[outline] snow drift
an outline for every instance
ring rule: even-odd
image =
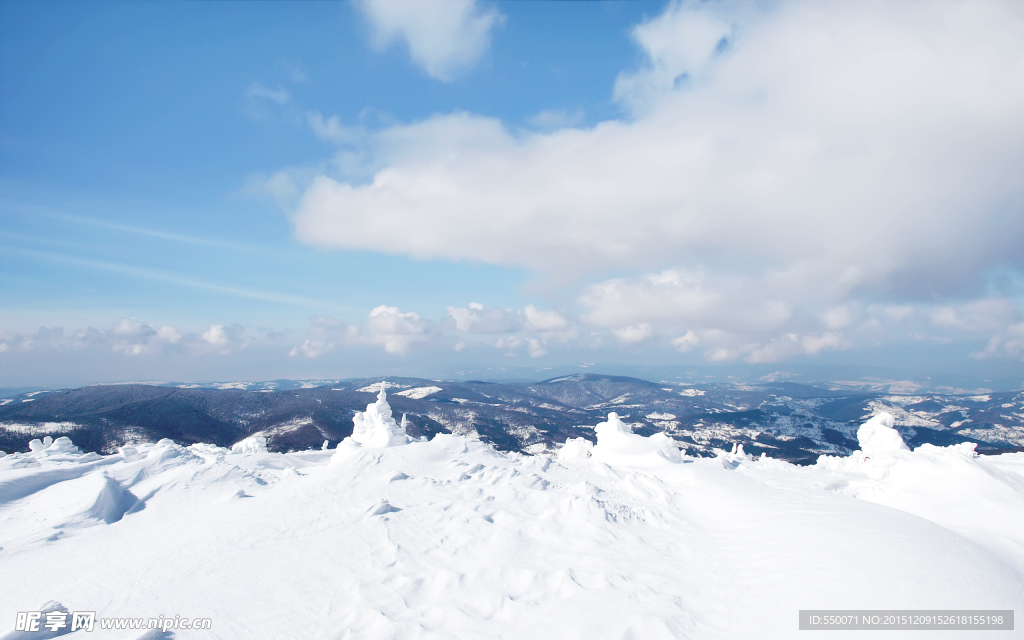
[[[5,579],[0,582],[0,624],[13,624],[16,613],[56,602],[70,610],[96,610],[99,617],[176,615],[211,618],[217,638],[438,638],[703,639],[795,637],[798,609],[1024,609],[1024,453],[980,458],[963,447],[906,449],[884,415],[866,423],[859,453],[803,467],[735,452],[704,459],[684,457],[665,436],[640,437],[615,414],[595,428],[598,442],[570,441],[557,459],[497,452],[477,440],[451,435],[410,442],[392,416],[383,391],[355,420],[359,430],[336,450],[279,454],[159,441],[107,456],[83,454],[62,440],[0,458],[0,551]],[[177,631],[174,638],[212,637],[210,632]],[[985,631],[984,639],[1011,638],[1013,632]]]

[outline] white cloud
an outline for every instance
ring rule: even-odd
[[[699,337],[691,330],[687,330],[686,333],[671,340],[672,346],[681,352],[685,353],[691,351],[700,341]]]
[[[238,324],[230,325],[213,324],[209,327],[207,331],[201,334],[201,342],[192,345],[193,352],[210,352],[222,355],[226,355],[237,349],[247,347],[247,343],[244,327]]]
[[[386,352],[399,355],[405,354],[412,346],[429,342],[435,333],[434,324],[422,318],[417,313],[401,311],[398,307],[380,305],[369,312],[361,327],[352,326],[339,319],[327,317],[314,317],[304,342],[289,351],[290,356],[295,357],[300,355],[310,358],[318,357],[327,353],[339,346],[377,345],[383,347]]]
[[[77,351],[100,348],[129,356],[154,356],[175,353],[187,353],[195,355],[210,353],[228,354],[247,346],[251,339],[242,325],[212,325],[204,333],[188,332],[183,333],[170,325],[157,327],[131,317],[123,317],[113,323],[109,330],[99,330],[93,327],[78,330],[69,334],[59,327],[40,327],[35,334],[7,336],[0,341],[4,351],[11,349],[22,352],[49,350],[68,350]]]
[[[301,345],[295,347],[288,352],[292,358],[300,355],[310,358],[318,357],[332,351],[339,343],[346,344],[358,343],[360,336],[358,330],[338,319],[321,316],[312,319],[311,326],[307,332],[307,337]]]
[[[78,343],[73,348],[83,348],[89,343],[108,342],[113,351],[133,356],[158,354],[163,352],[166,345],[173,345],[181,341],[182,337],[174,327],[166,326],[156,328],[134,318],[124,317],[115,322],[110,331],[104,336],[89,331],[75,334],[72,339]]]
[[[342,125],[339,118],[335,115],[325,119],[322,114],[317,111],[309,111],[306,118],[309,127],[317,138],[340,145],[351,144],[364,140],[366,136],[364,130],[360,127]]]
[[[371,311],[366,321],[366,337],[369,342],[382,345],[386,352],[400,354],[406,352],[412,345],[427,341],[431,328],[429,323],[413,312],[403,312],[397,307],[381,305]]]
[[[642,112],[657,98],[678,88],[681,79],[691,83],[700,82],[707,73],[707,69],[716,53],[722,50],[734,28],[728,21],[713,13],[711,7],[673,1],[661,15],[634,28],[633,39],[648,56],[647,65],[636,72],[619,74],[615,84],[614,97],[634,110]]]
[[[1019,320],[1022,316],[1019,306],[1009,299],[998,297],[986,297],[956,305],[946,305],[936,306],[930,309],[928,315],[935,326],[966,332],[985,332],[998,331]]]
[[[570,321],[556,311],[550,310],[539,310],[534,305],[530,304],[525,306],[524,311],[527,321],[528,328],[535,331],[544,332],[561,332],[571,329],[571,325]]]
[[[548,130],[554,130],[577,126],[583,124],[586,118],[585,114],[582,110],[578,110],[570,112],[563,109],[547,109],[539,112],[527,119],[528,124],[539,129]]]
[[[529,355],[533,358],[540,358],[548,353],[541,339],[519,336],[508,336],[494,341],[492,346],[502,351],[508,356],[515,356],[517,350],[526,347]]]
[[[491,30],[504,19],[495,8],[483,9],[473,0],[360,0],[357,4],[371,25],[375,47],[383,50],[400,38],[407,44],[412,61],[433,77],[443,81],[450,81],[459,72],[476,62],[489,47]]]
[[[246,96],[251,99],[259,99],[268,100],[282,106],[290,101],[290,93],[283,87],[272,89],[258,82],[254,82],[246,89]]]
[[[1011,357],[1017,359],[1024,360],[1024,322],[1018,322],[1008,326],[992,337],[983,351],[971,355],[977,358],[1000,357]]]
[[[646,340],[652,337],[654,333],[651,323],[643,322],[621,327],[613,330],[613,332],[620,341],[626,344],[635,344]]]
[[[927,20],[914,4],[810,3],[786,5],[746,26],[697,87],[679,87],[653,99],[644,116],[632,122],[608,121],[593,128],[514,137],[496,120],[465,114],[439,116],[384,131],[375,152],[384,165],[369,184],[349,185],[322,175],[309,188],[295,218],[298,238],[314,244],[364,249],[390,245],[393,252],[428,258],[467,259],[551,271],[659,264],[685,255],[691,264],[713,258],[726,264],[783,268],[799,266],[851,284],[947,288],[992,259],[1010,259],[1024,231],[1024,224],[1006,225],[1005,208],[1023,195],[1016,177],[1022,172],[1024,85],[1019,72],[1024,36],[1018,7],[980,3],[931,5]],[[943,257],[955,250],[963,258],[954,270]],[[693,12],[677,11],[669,15],[684,22]]]
[[[592,127],[513,133],[496,119],[465,113],[437,115],[417,123],[388,127],[364,143],[370,179],[350,182],[324,171],[310,183],[293,215],[298,239],[315,245],[391,252],[423,259],[471,260],[528,269],[560,283],[622,270],[646,274],[600,281],[579,291],[580,323],[628,341],[642,334],[628,328],[650,325],[650,339],[667,341],[684,350],[700,345],[709,359],[774,358],[847,347],[868,333],[903,322],[923,331],[924,314],[934,316],[933,330],[1001,332],[1008,322],[965,321],[966,303],[956,303],[958,317],[946,320],[934,301],[985,298],[984,277],[991,267],[1023,268],[1024,130],[1024,4],[981,0],[977,2],[909,3],[782,2],[768,6],[675,3],[632,33],[647,60],[636,69],[620,74],[613,92],[631,116]],[[543,331],[525,311],[529,331]]]
[[[304,84],[308,82],[308,76],[303,67],[296,63],[290,62],[281,62],[282,65],[289,78],[293,83],[300,84]]]
[[[466,308],[448,307],[447,313],[454,323],[457,331],[465,333],[511,333],[521,330],[525,324],[523,312],[510,309],[488,308],[478,303],[470,303]]]

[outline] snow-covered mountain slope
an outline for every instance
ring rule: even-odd
[[[96,611],[99,618],[175,616],[212,618],[212,631],[175,630],[174,638],[456,638],[703,639],[796,637],[799,609],[1024,609],[1024,453],[976,457],[970,446],[906,448],[884,415],[859,430],[861,451],[803,467],[737,452],[707,459],[682,456],[669,438],[644,438],[616,417],[596,426],[597,445],[568,447],[558,459],[498,451],[477,439],[441,433],[428,440],[407,438],[382,397],[359,416],[362,430],[330,450],[268,454],[258,440],[232,450],[200,443],[186,448],[169,441],[126,447],[114,455],[81,454],[67,439],[34,443],[33,451],[0,458],[0,625],[55,600],[71,611]],[[142,631],[102,631],[72,637],[140,638]],[[1011,638],[1014,632],[956,632],[956,637]],[[906,632],[874,632],[871,638],[906,637]]]
[[[742,443],[748,451],[811,465],[821,453],[847,455],[857,448],[855,432],[861,422],[880,412],[893,414],[896,426],[910,446],[975,442],[982,453],[1000,453],[1024,446],[1024,391],[955,396],[927,393],[905,396],[825,388],[785,382],[767,382],[755,385],[652,382],[627,377],[578,374],[530,384],[390,378],[386,381],[396,416],[407,416],[409,432],[416,437],[447,433],[476,436],[502,450],[549,454],[568,439],[582,437],[592,442],[597,438],[592,427],[613,410],[643,436],[664,432],[692,455],[713,456],[715,450]],[[254,434],[266,437],[271,452],[319,448],[326,439],[333,446],[352,433],[352,417],[380,390],[381,378],[331,381],[325,386],[307,387],[325,381],[307,381],[290,389],[183,388],[147,385],[109,385],[23,395],[0,400],[0,451],[24,450],[32,438],[68,436],[82,449],[110,454],[123,444],[173,439],[182,444],[203,442],[226,446]]]

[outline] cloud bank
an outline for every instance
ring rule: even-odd
[[[990,290],[988,274],[997,267],[1019,273],[1024,266],[1024,184],[1024,7],[1018,3],[977,1],[938,3],[779,3],[769,6],[674,3],[632,32],[646,62],[620,74],[610,92],[623,108],[624,117],[587,128],[565,127],[545,132],[513,132],[496,119],[460,111],[378,131],[361,148],[365,180],[323,171],[310,181],[293,212],[296,238],[315,246],[388,252],[423,259],[467,260],[525,268],[553,281],[590,281],[574,298],[579,324],[625,346],[664,338],[681,351],[696,350],[707,359],[765,361],[837,349],[911,326],[955,334],[974,330],[925,318],[944,305],[964,309],[975,303],[1009,308],[990,322],[990,343],[978,355],[1018,354],[1020,310],[1011,293]],[[516,327],[522,320],[467,307],[463,316],[450,316],[457,327]],[[318,135],[342,137],[321,117]],[[606,279],[614,271],[635,275]]]
[[[202,355],[212,354],[227,355],[246,348],[255,341],[265,341],[270,334],[265,331],[249,330],[238,324],[212,324],[203,332],[182,332],[170,326],[155,326],[131,317],[122,317],[106,330],[90,327],[69,332],[61,327],[40,327],[34,334],[6,333],[0,332],[0,354],[6,354],[48,351],[82,351],[90,349],[99,349],[131,357],[177,354]]]

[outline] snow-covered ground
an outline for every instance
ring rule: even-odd
[[[735,452],[705,459],[687,458],[665,437],[642,438],[614,415],[595,428],[598,444],[574,439],[555,458],[499,453],[477,440],[450,434],[413,442],[394,419],[382,393],[356,420],[356,434],[333,450],[268,454],[258,437],[231,450],[207,445],[179,446],[169,441],[125,447],[115,455],[81,454],[65,437],[0,459],[0,634],[14,629],[17,612],[38,610],[53,600],[72,611],[96,611],[99,618],[178,616],[212,618],[212,631],[76,631],[70,638],[409,638],[698,639],[832,637],[827,631],[798,632],[799,609],[1013,609],[1024,612],[1024,453],[979,458],[967,447],[906,449],[885,413],[875,417],[858,432],[862,450],[847,458],[825,457],[816,466],[801,467]],[[942,637],[1018,638],[1020,631],[959,631]],[[871,632],[869,637],[926,637],[920,632]]]

